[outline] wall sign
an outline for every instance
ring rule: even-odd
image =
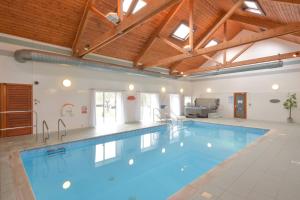
[[[87,106],[81,106],[81,114],[87,114],[88,113],[88,109]]]
[[[129,96],[128,95],[127,100],[132,101],[133,101],[137,98],[134,96]]]

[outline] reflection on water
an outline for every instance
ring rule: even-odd
[[[148,132],[130,137],[118,135],[104,141],[102,139],[94,140],[84,145],[74,146],[76,145],[66,146],[66,153],[53,156],[37,155],[23,156],[23,161],[37,200],[70,199],[74,200],[89,199],[93,200],[104,199],[120,200],[132,197],[144,200],[156,200],[165,199],[172,194],[187,184],[203,174],[263,134],[265,130],[239,128],[223,126],[189,124],[182,127],[164,128],[155,132]]]

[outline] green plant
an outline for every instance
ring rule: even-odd
[[[292,117],[291,114],[292,116],[292,110],[293,108],[297,108],[297,102],[296,93],[292,94],[289,94],[287,99],[285,101],[283,105],[285,109],[289,110],[289,119],[293,118]]]

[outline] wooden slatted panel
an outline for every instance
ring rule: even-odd
[[[32,86],[30,85],[10,84],[6,84],[6,99],[7,103],[6,107],[6,111],[27,111],[32,110]]]
[[[1,133],[2,138],[3,137],[20,135],[31,134],[32,132],[32,91],[32,85],[20,84],[1,84],[1,92],[0,90],[1,103],[0,107],[1,107],[1,114],[1,129],[5,129]]]

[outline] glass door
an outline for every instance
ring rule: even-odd
[[[104,124],[115,124],[117,121],[117,108],[116,104],[117,100],[117,93],[115,92],[96,92],[96,119],[97,125]]]
[[[181,116],[180,115],[180,96],[177,94],[170,94],[170,109],[171,115]]]
[[[153,122],[153,120],[157,120],[159,117],[158,118],[159,113],[158,111],[154,111],[154,109],[158,109],[159,107],[159,98],[158,94],[145,93],[141,93],[141,121],[144,122]]]

